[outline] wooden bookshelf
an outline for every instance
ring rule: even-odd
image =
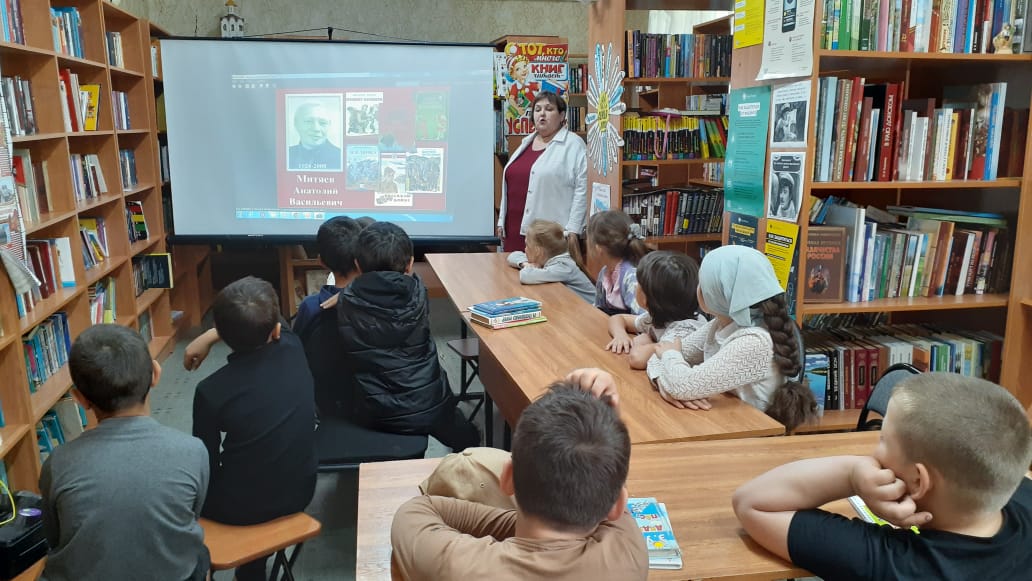
[[[723,163],[723,158],[693,158],[691,159],[669,159],[647,160],[621,160],[621,166],[628,166],[655,165],[658,166],[696,166],[711,163]]]
[[[1027,406],[1032,402],[1032,383],[1026,380],[1032,372],[1032,314],[1025,306],[1032,300],[1032,206],[1027,199],[1032,193],[1029,180],[1005,174],[1001,163],[1000,178],[990,181],[973,180],[893,182],[814,182],[812,178],[815,159],[817,123],[809,123],[800,220],[798,273],[807,272],[805,247],[809,231],[808,218],[812,194],[833,195],[882,208],[888,205],[915,205],[1000,213],[1006,215],[1015,235],[1010,291],[999,294],[884,299],[855,303],[803,304],[801,291],[793,298],[799,316],[824,314],[886,312],[894,322],[943,322],[960,327],[992,331],[1005,337],[1000,382]],[[1032,99],[1026,79],[1032,71],[1032,54],[967,54],[823,50],[819,30],[814,35],[814,52],[809,119],[817,119],[820,76],[834,75],[841,78],[858,77],[904,83],[903,99],[934,97],[940,105],[943,87],[994,82],[1008,82],[1007,104],[1019,109],[1028,107]],[[731,86],[737,89],[765,84],[755,80],[761,61],[761,45],[735,50]],[[1025,171],[1032,169],[1032,141],[1025,140]],[[763,243],[767,220],[759,219],[759,244]],[[817,5],[813,22],[820,27],[822,6]]]
[[[103,0],[37,1],[20,3],[26,44],[0,43],[0,68],[4,75],[21,75],[32,82],[33,106],[40,133],[11,138],[13,147],[28,149],[34,160],[45,161],[53,208],[34,222],[24,222],[27,239],[68,238],[73,256],[74,285],[57,289],[53,295],[36,303],[32,310],[20,317],[7,271],[0,269],[0,372],[0,400],[6,425],[0,428],[0,455],[5,463],[12,489],[38,490],[40,463],[35,424],[73,386],[67,364],[31,392],[21,337],[58,312],[66,313],[70,335],[73,339],[91,325],[88,287],[110,276],[115,288],[116,322],[137,328],[141,317],[149,317],[153,337],[167,337],[172,331],[167,290],[150,289],[146,305],[134,301],[132,258],[140,253],[165,252],[165,237],[157,179],[156,134],[152,84],[143,63],[150,63],[147,22]],[[85,84],[97,84],[101,86],[97,131],[65,132],[57,74],[67,68]],[[49,12],[50,7],[73,5],[81,12],[84,59],[60,53],[54,49]],[[96,154],[109,191],[91,199],[76,201],[69,161],[72,154]],[[79,218],[104,217],[109,256],[90,270],[83,265]],[[150,238],[143,243],[129,244],[125,207],[126,198],[142,201]],[[126,92],[133,130],[115,132],[112,121],[112,90]],[[139,186],[123,192],[118,155],[118,149],[134,150]],[[106,32],[120,32],[126,67],[120,68],[107,65]],[[17,579],[35,579],[43,568],[40,562]]]
[[[623,79],[624,85],[656,85],[665,84],[688,85],[726,85],[730,82],[730,77],[633,77]]]

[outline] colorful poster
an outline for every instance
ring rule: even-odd
[[[533,132],[533,121],[531,117],[534,101],[538,93],[544,91],[551,91],[565,98],[568,86],[567,44],[525,43],[508,43],[504,50],[506,61],[504,73],[504,103],[506,135],[526,135]]]
[[[794,261],[794,257],[797,245],[799,228],[796,224],[770,219],[767,223],[765,248],[764,252],[770,261],[780,284],[782,288],[787,290]],[[794,293],[790,298],[794,303]]]
[[[725,210],[757,217],[764,216],[764,182],[771,90],[769,85],[749,88],[732,90],[730,96],[728,140],[725,164]]]
[[[735,49],[743,48],[760,44],[763,39],[764,15],[764,0],[736,0],[734,7],[734,23],[733,36]]]
[[[748,215],[729,212],[729,223],[728,242],[732,245],[741,245],[756,249],[758,240],[757,236],[758,224],[758,218]]]
[[[756,80],[764,80],[807,76],[811,75],[813,63],[814,0],[771,0],[766,3],[764,18],[764,33],[761,65]]]
[[[591,190],[591,205],[589,211],[589,216],[593,216],[597,213],[608,211],[611,207],[611,189],[609,184],[593,182]]]

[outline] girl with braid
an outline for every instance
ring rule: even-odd
[[[712,320],[684,339],[657,343],[646,367],[648,374],[664,400],[678,408],[709,410],[711,405],[706,398],[729,391],[779,421],[790,431],[816,414],[816,400],[808,388],[791,379],[799,374],[799,345],[793,332],[794,321],[787,314],[786,299],[768,259],[757,250],[742,246],[724,246],[707,253],[699,270],[698,300],[700,308],[714,316]]]

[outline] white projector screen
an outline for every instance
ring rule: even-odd
[[[479,240],[493,237],[493,160],[492,47],[485,45],[446,45],[244,40],[165,39],[161,44],[175,236],[216,238],[238,236],[312,237],[323,220],[337,215],[366,216],[397,223],[414,238]]]

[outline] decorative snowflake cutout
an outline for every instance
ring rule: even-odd
[[[602,43],[596,43],[594,59],[595,63],[594,70],[597,76],[589,75],[587,98],[589,106],[595,110],[586,116],[589,156],[595,169],[604,176],[618,163],[621,148],[624,144],[619,128],[619,123],[614,124],[615,118],[626,112],[626,106],[622,101],[624,72],[621,67],[619,54],[614,54],[612,42],[604,51]]]

